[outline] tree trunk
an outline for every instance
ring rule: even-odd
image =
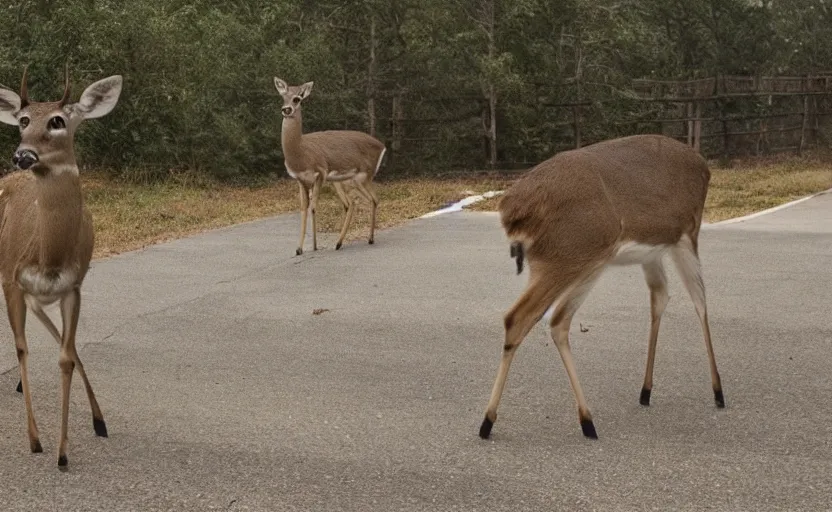
[[[367,96],[368,97],[367,104],[369,127],[369,132],[371,136],[376,137],[375,90],[376,66],[376,20],[375,15],[371,15],[370,34],[370,55],[368,67]]]
[[[495,168],[497,163],[497,101],[495,84],[492,79],[489,79],[488,88],[489,116],[489,128],[488,135],[490,143],[489,162],[491,168]],[[488,26],[487,34],[488,36],[488,52],[489,62],[493,61],[496,52],[495,37],[495,9],[494,0],[488,0],[487,8]]]

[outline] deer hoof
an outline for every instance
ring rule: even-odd
[[[723,392],[721,389],[714,391],[714,395],[716,406],[719,408],[725,408],[725,402]]]
[[[340,242],[338,242],[335,247],[335,250],[339,250],[342,246],[342,243]]]
[[[582,430],[584,436],[591,439],[598,439],[598,437],[593,423],[591,419],[581,419],[580,423]]]
[[[95,433],[97,436],[107,438],[108,434],[105,422],[103,419],[93,418],[93,424]]]
[[[486,416],[481,425],[479,432],[479,436],[483,439],[489,439],[491,431],[493,427],[494,422]]]
[[[640,404],[644,406],[650,406],[651,390],[649,389],[644,388],[641,390],[640,401],[639,399]]]
[[[302,255],[303,251],[301,248],[297,248],[299,249],[296,249],[296,256],[298,256]]]

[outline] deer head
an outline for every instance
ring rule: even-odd
[[[284,81],[276,77],[274,79],[275,87],[283,99],[283,106],[281,110],[284,118],[292,118],[301,111],[301,103],[310,95],[314,82],[308,82],[298,86],[290,86]]]
[[[59,173],[65,170],[77,171],[74,153],[74,134],[82,120],[101,117],[109,113],[118,101],[122,85],[122,76],[116,75],[95,82],[86,89],[77,103],[69,103],[70,95],[69,69],[65,69],[65,89],[62,99],[56,102],[31,102],[28,95],[27,78],[27,70],[24,71],[19,95],[11,90],[0,88],[0,122],[20,127],[21,141],[13,156],[12,161],[16,167],[23,170],[30,169],[37,175],[44,176],[51,172]]]

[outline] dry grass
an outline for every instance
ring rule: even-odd
[[[832,164],[820,160],[807,158],[803,159],[792,158],[738,163],[725,167],[711,165],[712,176],[705,209],[705,221],[713,222],[741,216],[783,204],[798,198],[832,188]],[[497,197],[476,203],[468,208],[478,211],[496,211],[501,198]]]
[[[776,206],[815,193],[832,188],[832,164],[806,159],[795,159],[789,161],[758,164],[739,164],[730,168],[717,168],[712,170],[712,177],[706,204],[705,221],[713,222],[741,216]]]
[[[96,234],[96,257],[102,257],[211,229],[287,212],[297,212],[299,208],[298,185],[292,180],[281,180],[267,185],[243,187],[178,177],[160,183],[136,184],[94,173],[85,173],[84,186],[88,205],[94,215]],[[713,222],[754,212],[832,187],[832,165],[819,159],[788,159],[760,161],[723,167],[712,166],[712,179],[706,207],[706,221]],[[509,177],[495,173],[481,173],[463,178],[408,179],[374,184],[380,200],[377,225],[381,229],[396,225],[447,205],[474,193],[507,189],[518,175]],[[337,232],[344,212],[331,186],[326,186],[322,192],[318,212],[320,232]],[[368,233],[368,208],[360,202],[347,239],[365,238]],[[496,211],[500,196],[473,204],[469,210]]]
[[[253,187],[236,186],[181,178],[170,179],[162,183],[138,184],[110,178],[103,174],[84,173],[84,184],[86,202],[94,217],[96,236],[95,257],[103,257],[220,227],[282,213],[300,211],[298,184],[292,180],[280,180],[272,184]],[[389,227],[417,217],[465,197],[469,193],[505,188],[508,181],[486,174],[486,176],[444,180],[412,179],[375,184],[380,201],[377,223],[378,228]],[[338,232],[344,210],[332,187],[327,185],[322,191],[318,211],[319,232]],[[369,211],[365,204],[361,203],[354,216],[348,240],[368,236]]]

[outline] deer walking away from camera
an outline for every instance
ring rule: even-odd
[[[599,143],[579,149],[560,153],[535,167],[511,187],[502,198],[499,207],[502,225],[511,243],[511,254],[516,260],[518,273],[522,271],[524,258],[528,259],[530,274],[527,288],[504,316],[505,341],[498,372],[479,433],[481,438],[488,438],[497,416],[497,410],[514,354],[526,336],[551,306],[550,334],[561,357],[577,402],[580,425],[586,437],[597,438],[596,430],[576,373],[568,338],[572,318],[607,265],[641,264],[650,294],[651,319],[646,368],[640,399],[642,405],[649,405],[653,383],[653,367],[660,322],[669,298],[663,256],[669,254],[693,302],[701,324],[710,367],[711,382],[717,408],[724,408],[723,392],[712,346],[698,247],[698,239],[710,177],[707,163],[695,150],[671,138],[655,135],[637,135]]]
[[[378,199],[372,187],[372,181],[383,163],[387,148],[377,139],[363,132],[348,130],[329,130],[304,134],[302,130],[302,103],[311,93],[313,82],[308,82],[298,86],[291,86],[275,76],[274,85],[284,101],[281,110],[283,116],[281,138],[286,170],[299,184],[302,213],[300,237],[296,255],[302,254],[307,224],[307,213],[311,205],[313,250],[317,250],[317,232],[316,211],[321,187],[328,181],[332,182],[345,210],[343,223],[335,250],[340,249],[353,216],[355,205],[344,185],[350,186],[371,205],[369,243],[373,245]]]
[[[33,412],[27,364],[28,351],[25,329],[27,306],[60,345],[59,365],[61,376],[61,418],[57,465],[64,470],[67,466],[67,435],[70,392],[73,371],[77,370],[84,384],[92,411],[94,432],[99,436],[107,438],[107,429],[99,406],[76,349],[76,334],[81,304],[81,285],[89,268],[94,244],[92,218],[84,203],[74,149],[74,135],[81,121],[104,116],[114,108],[121,92],[122,78],[117,75],[95,82],[86,89],[77,103],[70,103],[70,83],[67,69],[64,95],[58,102],[34,102],[29,100],[25,69],[19,94],[0,88],[0,122],[20,127],[21,141],[12,158],[18,170],[0,180],[0,274],[20,369],[19,391],[23,393],[26,408],[30,449],[34,453],[43,452]],[[44,306],[59,302],[63,328],[59,331],[44,311]]]

